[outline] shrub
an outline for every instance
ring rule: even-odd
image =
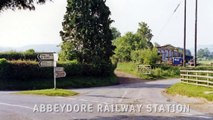
[[[155,65],[158,60],[159,60],[158,52],[159,51],[155,48],[151,49],[146,49],[133,51],[131,54],[131,59],[136,62],[141,64],[152,65],[152,66]]]

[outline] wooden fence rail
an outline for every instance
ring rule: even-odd
[[[189,84],[197,85],[199,86],[212,87],[213,89],[213,71],[209,71],[197,70],[181,70],[181,82]]]

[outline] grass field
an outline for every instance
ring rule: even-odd
[[[17,94],[23,94],[38,95],[53,96],[65,96],[63,97],[68,96],[73,96],[78,94],[79,93],[70,90],[56,89],[47,89],[43,90],[33,90],[27,91],[17,92]]]
[[[137,72],[137,65],[135,63],[131,62],[124,62],[122,63],[118,63],[117,66],[116,70],[128,73],[132,74],[137,76],[138,75]]]
[[[213,60],[208,60],[204,61],[199,61],[197,62],[203,65],[208,65],[212,63],[213,63]]]
[[[190,97],[204,98],[208,100],[209,101],[213,101],[213,88],[204,87],[192,85],[182,83],[178,83],[174,85],[167,89],[167,93],[174,95],[178,95],[177,94]]]

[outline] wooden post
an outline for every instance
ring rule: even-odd
[[[196,83],[198,86],[198,80],[197,82],[198,78],[198,73],[196,71]]]
[[[194,63],[195,68],[197,65],[197,24],[198,10],[198,0],[196,0],[195,14],[195,50]]]
[[[209,73],[207,73],[207,86],[211,85],[208,83],[210,82],[209,77]]]
[[[185,68],[186,64],[186,10],[187,6],[186,8],[187,4],[186,0],[185,0],[184,11],[184,44],[183,57],[183,65]]]

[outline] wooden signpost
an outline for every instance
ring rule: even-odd
[[[39,61],[39,67],[53,67],[54,81],[54,89],[56,89],[56,78],[61,78],[66,76],[66,72],[65,72],[63,67],[57,67],[58,56],[59,55],[54,52],[46,52],[44,53],[38,53],[38,56],[37,57]]]
[[[66,76],[66,72],[65,72],[63,67],[57,67],[55,68],[56,78],[61,78]]]
[[[54,61],[40,61],[39,64],[40,67],[53,67],[54,65]]]

